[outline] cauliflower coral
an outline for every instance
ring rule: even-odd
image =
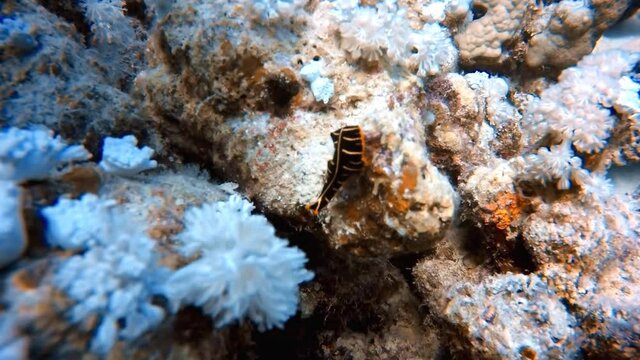
[[[65,249],[80,250],[100,243],[103,239],[104,233],[108,224],[104,220],[111,208],[115,205],[115,201],[111,200],[104,200],[92,194],[86,194],[77,200],[73,199],[60,198],[54,206],[47,207],[42,210],[42,214],[47,222],[47,240],[50,245],[59,246]],[[90,214],[93,216],[86,216]]]
[[[253,204],[235,195],[225,202],[210,203],[197,208],[190,208],[185,215],[185,230],[177,237],[181,244],[181,253],[188,257],[198,254],[200,258],[176,271],[167,282],[165,292],[176,309],[185,304],[193,304],[200,307],[215,320],[216,326],[220,327],[247,316],[255,323],[261,331],[283,326],[284,322],[296,312],[298,303],[298,284],[312,279],[313,274],[304,268],[306,258],[303,252],[288,245],[286,241],[277,237],[273,228],[264,216],[252,215]]]
[[[161,293],[161,285],[169,274],[169,270],[158,265],[159,255],[155,248],[155,242],[146,236],[143,226],[131,220],[133,216],[120,208],[113,207],[113,201],[100,199],[92,195],[85,195],[82,200],[63,200],[57,206],[45,209],[45,214],[52,229],[47,233],[49,242],[68,248],[78,248],[84,246],[87,250],[83,253],[72,256],[60,264],[54,276],[53,284],[75,302],[66,315],[72,323],[92,328],[91,319],[96,318],[98,323],[95,335],[91,343],[91,351],[98,354],[108,354],[118,339],[132,340],[158,325],[164,318],[164,310],[151,302],[152,295]],[[80,215],[97,220],[88,223],[80,221]],[[63,241],[60,236],[72,237]],[[80,231],[81,224],[87,227]]]
[[[157,167],[157,162],[150,159],[154,152],[154,150],[146,146],[140,148],[136,147],[138,141],[134,135],[128,135],[121,138],[106,137],[104,140],[103,155],[103,159],[99,165],[103,170],[109,173],[121,176],[131,176],[143,171]]]

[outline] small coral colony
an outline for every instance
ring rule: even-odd
[[[0,360],[36,358],[267,358],[274,355],[302,358],[409,359],[469,358],[520,359],[640,358],[640,43],[640,5],[634,0],[425,0],[81,0],[73,1],[5,0],[0,5]]]

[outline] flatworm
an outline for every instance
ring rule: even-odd
[[[364,167],[364,135],[360,126],[346,126],[331,133],[331,137],[334,143],[334,152],[333,159],[328,162],[328,173],[327,180],[320,195],[315,202],[304,206],[316,216],[321,209],[325,207],[337,192],[343,183],[349,176],[358,172]]]

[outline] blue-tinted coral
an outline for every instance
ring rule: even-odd
[[[103,241],[104,232],[107,225],[104,221],[115,201],[99,199],[95,194],[86,194],[79,200],[60,198],[56,204],[42,209],[42,214],[47,224],[47,241],[51,245],[74,250],[83,249],[92,245],[96,245]]]
[[[0,268],[7,265],[18,258],[19,258],[26,247],[26,240],[22,224],[20,210],[20,188],[10,181],[0,180]]]
[[[26,359],[27,349],[27,339],[18,335],[15,329],[16,317],[14,314],[6,313],[0,313],[0,359],[12,359]]]
[[[94,316],[100,323],[91,344],[91,351],[98,354],[107,354],[118,339],[132,340],[158,325],[164,318],[164,310],[151,302],[152,296],[160,292],[169,270],[158,266],[158,254],[155,249],[155,243],[145,235],[143,227],[131,220],[131,216],[117,208],[107,211],[83,212],[85,217],[95,216],[101,221],[101,226],[84,230],[83,236],[97,240],[95,244],[89,247],[86,252],[70,257],[61,264],[54,275],[53,285],[75,302],[66,315],[72,323],[88,326],[87,321]],[[77,216],[67,218],[66,221],[74,222],[78,220]],[[84,211],[84,206],[76,206],[76,211]],[[55,221],[65,221],[63,217]],[[77,223],[71,227],[83,225]],[[80,241],[68,241],[73,244]],[[95,233],[89,235],[90,230]]]
[[[182,254],[189,257],[199,255],[198,259],[175,272],[167,282],[166,293],[176,309],[182,305],[192,304],[199,306],[214,319],[216,326],[220,327],[248,316],[262,330],[280,327],[296,312],[298,303],[298,287],[300,283],[311,279],[314,275],[303,267],[307,259],[303,252],[288,245],[286,241],[277,237],[273,228],[264,216],[250,214],[254,207],[247,201],[234,194],[228,201],[206,204],[201,207],[189,209],[185,215],[185,230],[179,236]]]
[[[83,0],[79,2],[85,13],[85,15],[90,24],[95,42],[111,44],[116,43],[125,43],[133,41],[135,38],[134,29],[131,27],[129,19],[125,16],[123,8],[123,2],[119,0]]]
[[[82,146],[77,145],[69,146],[58,136],[54,137],[52,131],[42,128],[27,130],[12,127],[0,132],[0,180],[25,181],[25,180],[44,179],[50,176],[52,172],[60,166],[73,161],[80,161],[89,159],[92,155]]]
[[[145,170],[154,168],[158,165],[156,161],[150,159],[154,152],[151,148],[145,146],[141,148],[136,147],[137,143],[136,137],[132,135],[128,135],[121,138],[108,137],[104,139],[103,158],[99,165],[103,170],[114,175],[125,176],[131,176]]]

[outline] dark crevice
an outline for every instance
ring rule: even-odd
[[[486,262],[488,257],[485,246],[483,245],[481,232],[473,225],[471,221],[464,221],[457,226],[461,229],[464,229],[464,235],[462,239],[462,248],[471,261],[472,259],[475,264],[481,264]]]
[[[299,92],[299,84],[283,76],[277,75],[266,80],[265,84],[270,98],[274,105],[278,107],[284,107],[288,106],[293,97]]]
[[[183,344],[196,343],[203,339],[208,338],[213,330],[213,322],[210,316],[204,314],[200,308],[193,306],[188,306],[178,311],[173,322],[173,334],[176,341]]]
[[[484,4],[474,3],[471,10],[472,10],[473,20],[476,20],[481,18],[485,16],[488,10],[488,9]]]
[[[194,358],[215,360],[220,359],[230,359],[243,360],[256,359],[255,344],[252,339],[252,326],[246,322],[237,323],[223,328],[215,328],[214,321],[198,307],[192,306],[187,306],[179,311],[175,316],[172,323],[171,330],[169,334],[176,343],[185,345],[189,347],[193,353]]]
[[[632,2],[631,2],[630,6],[626,9],[617,22],[611,27],[613,27],[622,22],[623,22],[636,14],[636,13],[640,8],[640,0],[636,0]]]
[[[283,329],[276,329],[265,332],[254,332],[252,337],[255,343],[257,355],[255,359],[312,359],[319,358],[317,352],[320,346],[317,339],[317,331],[323,327],[322,318],[318,316],[314,316],[303,320],[299,315],[288,320]]]
[[[264,94],[262,107],[266,110],[271,111],[275,116],[283,117],[290,113],[294,97],[299,94],[301,87],[300,83],[296,80],[295,76],[286,71],[281,73],[270,75],[264,82]]]
[[[451,360],[455,359],[452,353],[451,352],[451,348],[448,346],[441,346],[441,350],[438,355],[436,359],[437,360]]]
[[[521,270],[521,272],[525,274],[529,274],[536,271],[537,267],[529,250],[526,247],[523,237],[520,233],[516,238],[515,245],[512,256],[513,256],[514,265]]]
[[[124,13],[128,16],[136,19],[140,21],[143,25],[147,26],[149,22],[147,18],[146,11],[146,3],[142,0],[125,0],[123,4]]]
[[[40,210],[40,204],[35,204],[40,200],[43,204],[45,201],[33,198],[33,192],[29,191],[29,195],[23,197],[25,203],[22,204],[22,216],[25,226],[26,234],[26,238],[28,241],[27,253],[29,257],[37,257],[46,256],[49,250],[49,246],[45,238],[46,221]],[[46,186],[49,184],[44,184],[42,185]]]
[[[300,230],[303,225],[291,222],[286,218],[267,213],[267,217],[274,226],[278,236],[288,239],[291,245],[299,248],[305,252],[309,260],[305,267],[316,274],[312,281],[301,286],[301,292],[315,304],[313,313],[307,318],[296,317],[289,320],[286,324],[284,330],[254,334],[261,358],[319,358],[323,353],[323,343],[335,345],[336,337],[345,331],[364,333],[380,331],[394,314],[389,314],[385,304],[403,286],[402,282],[411,278],[410,270],[421,256],[415,255],[395,258],[392,263],[383,258],[363,258],[352,255],[345,251],[328,248],[328,243],[309,232]],[[404,277],[392,270],[394,265],[401,269]]]
[[[85,45],[91,33],[90,26],[86,20],[84,14],[78,5],[77,0],[38,0],[38,3],[52,13],[74,25],[76,29],[84,38]]]
[[[417,263],[428,254],[422,253],[418,253],[416,254],[411,254],[403,255],[391,258],[389,261],[392,265],[400,271],[408,286],[413,295],[420,300],[421,295],[415,283],[413,275],[413,270]]]
[[[566,298],[562,298],[561,297],[560,302],[565,308],[567,312],[567,313],[572,314],[575,316],[579,316],[579,309],[576,305],[572,305],[568,299]]]

